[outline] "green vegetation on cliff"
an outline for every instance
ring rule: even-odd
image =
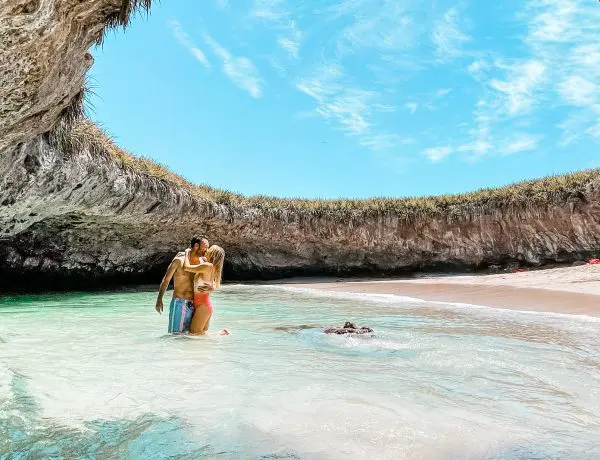
[[[162,165],[149,159],[133,155],[118,146],[97,126],[87,118],[75,116],[80,110],[76,109],[67,117],[68,123],[61,122],[52,134],[65,152],[72,155],[86,151],[93,155],[107,155],[122,167],[143,175],[189,190],[195,198],[229,206],[241,210],[252,208],[268,211],[286,211],[306,216],[342,219],[382,216],[394,217],[412,222],[430,218],[457,219],[468,219],[484,214],[520,211],[535,213],[536,209],[568,203],[576,203],[583,200],[586,187],[596,178],[600,177],[600,170],[596,169],[520,182],[498,188],[488,188],[469,193],[423,197],[320,200],[298,199],[287,199],[265,196],[246,196],[204,185],[194,185]]]
[[[323,200],[287,199],[265,196],[246,196],[204,185],[194,185],[165,167],[149,159],[133,155],[118,146],[98,127],[85,116],[84,103],[86,88],[84,88],[65,111],[50,136],[65,153],[73,155],[86,151],[93,155],[104,155],[114,160],[120,167],[189,191],[197,199],[227,206],[234,210],[258,209],[274,217],[284,212],[296,214],[301,217],[320,217],[344,220],[354,220],[377,216],[394,217],[411,223],[433,218],[448,220],[471,219],[481,215],[492,215],[509,212],[525,213],[533,215],[554,205],[575,204],[584,200],[586,189],[594,179],[600,178],[600,169],[588,170],[516,183],[498,188],[488,188],[469,193],[423,197],[352,199]],[[105,18],[105,26],[97,41],[101,42],[105,31],[115,27],[126,27],[136,12],[148,12],[153,0],[123,0],[118,11],[112,10]]]

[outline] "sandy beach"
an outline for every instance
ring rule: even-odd
[[[584,266],[520,272],[519,273],[467,276],[430,276],[407,280],[369,280],[359,281],[320,279],[309,282],[305,280],[288,280],[281,284],[291,287],[307,288],[340,292],[388,294],[408,296],[425,300],[462,303],[488,306],[488,307],[594,316],[600,317],[600,265],[582,265]]]

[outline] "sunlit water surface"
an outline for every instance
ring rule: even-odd
[[[155,293],[135,292],[0,297],[0,458],[270,458],[493,459],[600,458],[600,321],[588,317],[527,313],[425,302],[390,296],[331,295],[273,287],[230,286],[214,296],[215,314],[210,329],[230,328],[230,337],[174,337],[166,335],[168,316],[154,312]],[[319,327],[343,324],[346,319],[374,328],[374,336],[325,336]]]

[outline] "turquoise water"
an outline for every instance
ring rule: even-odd
[[[600,459],[600,321],[594,318],[506,311],[449,304],[437,304],[390,296],[335,295],[274,287],[229,286],[213,296],[216,313],[210,329],[230,328],[232,335],[223,337],[173,337],[166,335],[168,316],[154,313],[155,293],[137,292],[0,297],[0,458],[183,458],[292,458],[325,459],[349,458],[414,459]],[[373,327],[375,334],[367,337],[327,336],[318,331],[321,326],[342,324],[347,320]]]

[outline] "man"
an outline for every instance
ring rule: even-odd
[[[170,304],[168,333],[182,333],[187,332],[194,312],[193,301],[194,291],[193,287],[194,273],[186,272],[184,268],[185,252],[179,252],[174,258],[168,268],[166,273],[161,282],[155,309],[160,314],[163,310],[163,296],[173,277],[174,285],[173,297]],[[202,236],[195,236],[191,239],[189,260],[191,264],[198,264],[204,261],[203,258],[209,246],[208,240]]]

